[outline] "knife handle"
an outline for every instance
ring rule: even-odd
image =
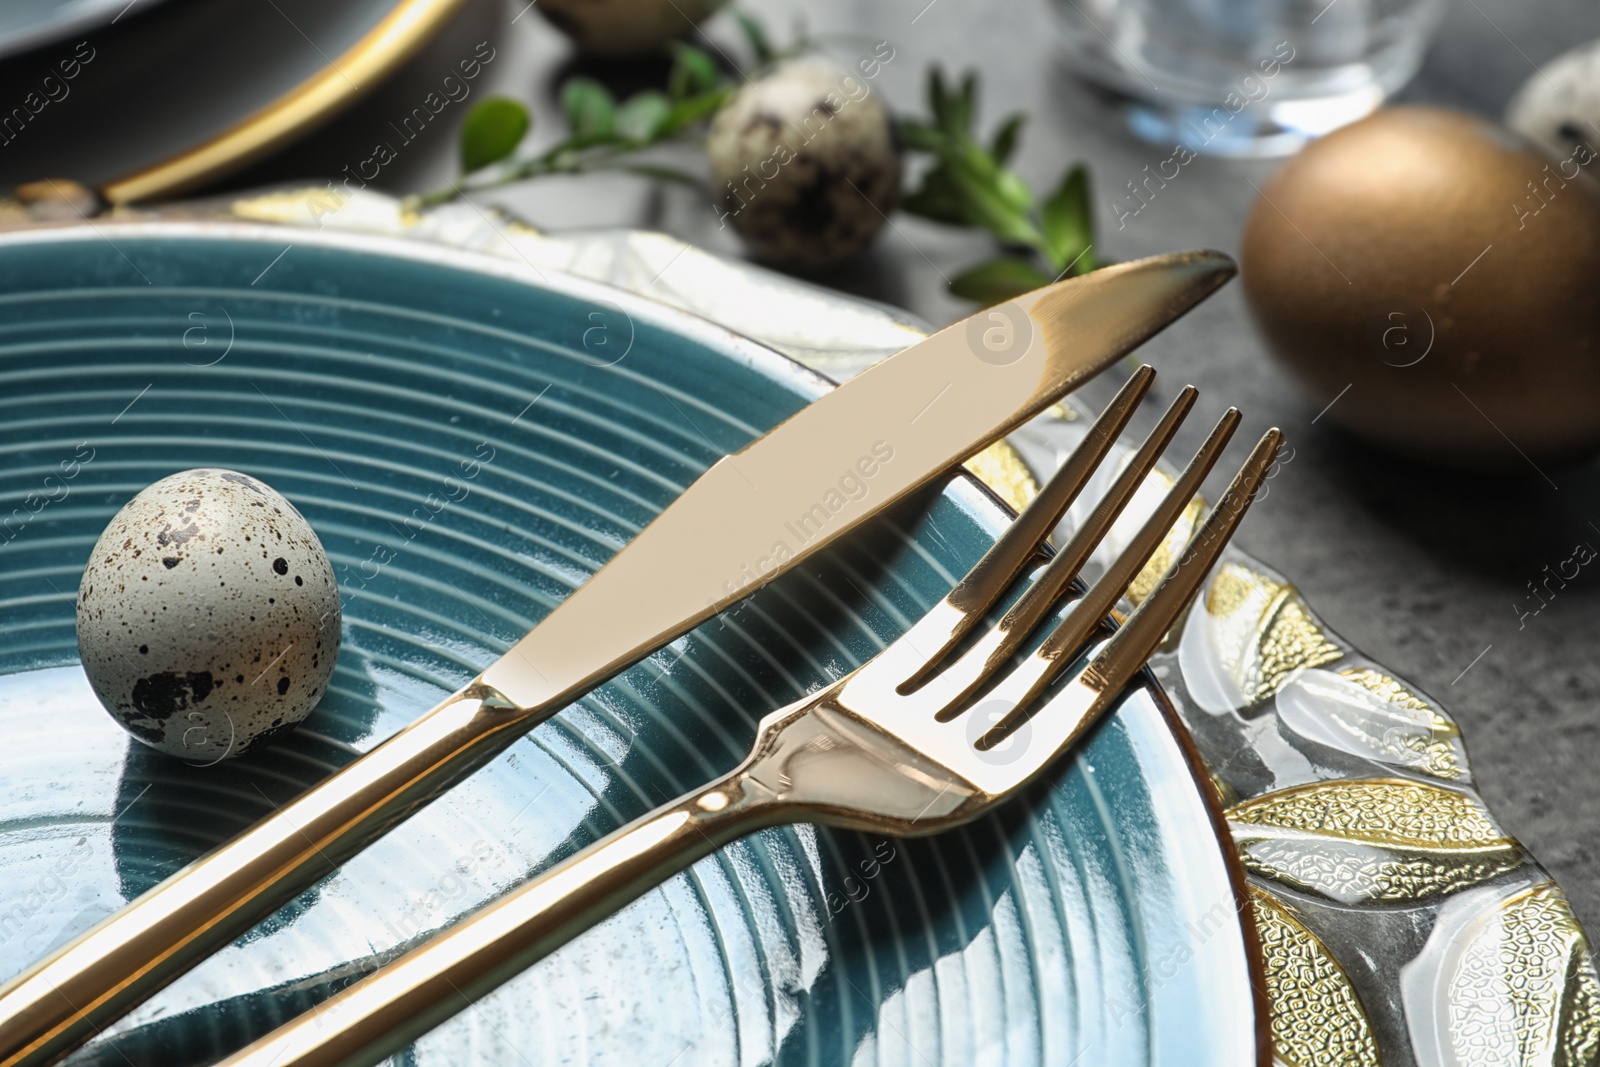
[[[511,707],[493,690],[476,681],[450,697],[403,730],[236,837],[188,865],[82,935],[39,960],[0,987],[0,1067],[39,1067],[59,1059],[311,886],[407,816],[494,757],[541,718],[535,710]]]
[[[768,823],[778,800],[740,767],[702,789],[698,789],[630,823],[467,918],[221,1062],[217,1067],[324,1067],[381,1061],[639,896],[735,838]]]

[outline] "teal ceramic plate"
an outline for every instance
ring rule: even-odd
[[[830,387],[793,363],[711,324],[602,286],[418,244],[241,227],[141,224],[0,237],[0,975],[10,975],[409,721],[489,662],[620,547],[706,467]],[[1075,755],[1024,797],[963,831],[911,842],[803,827],[767,831],[694,865],[398,1056],[404,1064],[1217,1064],[1257,1063],[1259,1017],[1231,862],[1158,689],[1137,689]],[[647,809],[737,763],[760,715],[864,661],[942,595],[1006,520],[1002,507],[964,476],[902,507],[866,534],[680,640],[538,728],[478,774],[107,1032],[77,1061],[141,1066],[207,1063],[371,969],[380,960]],[[330,550],[345,601],[344,646],[327,698],[302,728],[269,750],[206,768],[154,754],[128,738],[97,705],[77,665],[72,604],[86,553],[105,522],[140,487],[178,469],[206,465],[238,468],[264,478],[297,504]]]

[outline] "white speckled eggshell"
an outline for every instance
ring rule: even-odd
[[[1596,124],[1600,122],[1600,39],[1568,51],[1552,60],[1530,77],[1509,103],[1506,113],[1507,125],[1565,157],[1572,152],[1575,144],[1593,145],[1597,136]]]
[[[719,218],[732,222],[758,259],[821,268],[843,261],[864,249],[894,209],[901,180],[901,165],[888,112],[880,100],[853,72],[822,56],[810,55],[784,62],[767,75],[741,87],[713,119],[706,146],[719,203]]]
[[[77,637],[83,667],[100,701],[133,736],[164,753],[202,764],[242,755],[303,720],[326,689],[340,645],[340,601],[330,561],[310,525],[284,497],[255,478],[227,469],[195,469],[169,476],[142,490],[117,513],[96,543],[81,582],[77,608]]]

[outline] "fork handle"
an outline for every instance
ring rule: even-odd
[[[735,838],[769,823],[777,798],[741,768],[638,819],[482,909],[355,984],[227,1058],[217,1067],[322,1067],[374,1063],[401,1050],[429,1030],[639,896]]]

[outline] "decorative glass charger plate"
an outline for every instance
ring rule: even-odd
[[[1249,872],[1250,911],[1270,1011],[1272,1060],[1287,1067],[1550,1067],[1600,1063],[1600,985],[1589,942],[1560,889],[1533,857],[1501,829],[1475,789],[1461,734],[1439,702],[1361,653],[1321,622],[1288,580],[1234,547],[1185,624],[1151,664],[1190,732],[1226,805],[1232,840]],[[699,313],[841,379],[918,339],[928,327],[908,314],[717,257],[662,234],[630,230],[543,235],[509,218],[454,204],[419,218],[404,216],[393,200],[363,192],[333,211],[320,190],[283,192],[166,210],[401,234],[429,242],[472,247],[548,269],[572,272]],[[1086,427],[1085,410],[1074,398],[1011,437],[1017,451],[991,450],[968,465],[1017,507],[1030,496],[1033,470],[1050,470]],[[1137,497],[1106,547],[1112,551],[1143,516]],[[1186,536],[1198,504],[1168,543]],[[1090,495],[1115,473],[1108,464]]]
[[[724,328],[626,292],[537,267],[413,242],[242,225],[137,223],[12,233],[0,245],[0,782],[0,975],[9,976],[408,722],[489,663],[712,463],[831,386],[821,376]],[[397,1063],[1048,1063],[1241,1065],[1265,1053],[1242,883],[1208,786],[1160,689],[1148,678],[1037,789],[966,830],[910,842],[804,827],[765,831],[696,864],[419,1041]],[[760,715],[864,661],[942,595],[1007,520],[1002,504],[964,474],[901,506],[866,533],[669,646],[540,727],[466,782],[102,1035],[71,1062],[170,1066],[213,1061],[503,890],[742,758]],[[100,710],[77,664],[73,619],[77,578],[98,531],[137,489],[174,470],[211,464],[258,474],[298,506],[328,547],[345,601],[344,644],[329,693],[305,725],[268,749],[208,767],[147,751]]]

